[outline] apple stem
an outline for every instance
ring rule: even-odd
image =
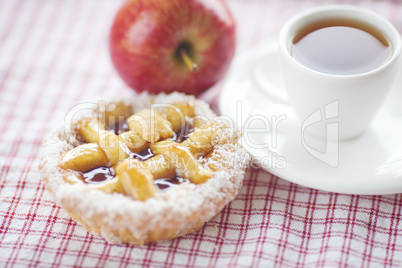
[[[180,56],[182,60],[191,72],[195,72],[199,69],[197,64],[194,62],[193,61],[188,54],[185,48],[181,48],[180,51]]]

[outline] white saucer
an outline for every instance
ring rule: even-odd
[[[243,133],[241,143],[250,153],[253,157],[252,166],[257,165],[277,176],[289,181],[312,188],[333,192],[353,194],[385,194],[402,193],[402,77],[397,79],[388,99],[384,106],[367,131],[361,136],[353,140],[342,142],[331,142],[327,144],[322,140],[306,137],[303,144],[300,125],[291,106],[287,103],[286,94],[282,87],[279,58],[275,41],[266,41],[250,49],[234,61],[224,83],[219,102],[220,112],[236,120]],[[324,152],[327,145],[327,154],[331,153],[329,159]]]

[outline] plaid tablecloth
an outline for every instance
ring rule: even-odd
[[[108,244],[101,238],[89,233],[71,219],[64,210],[55,205],[40,179],[38,171],[38,155],[43,137],[62,120],[69,108],[79,102],[101,95],[133,95],[113,70],[108,54],[107,37],[111,21],[121,1],[101,0],[0,0],[0,266],[65,267],[75,266],[90,267],[159,266],[281,267],[402,267],[402,195],[374,196],[345,195],[314,190],[293,184],[258,169],[249,169],[243,186],[237,198],[198,232],[169,242],[154,243],[140,247]],[[263,39],[275,36],[284,22],[293,15],[309,7],[335,1],[285,1],[227,0],[237,21],[238,37],[237,54]],[[402,27],[402,3],[395,1],[340,1],[344,3],[354,4],[371,9],[386,17],[401,31]],[[214,106],[220,89],[219,85],[204,96]]]

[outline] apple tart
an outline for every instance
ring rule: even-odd
[[[68,113],[64,124],[53,130],[44,140],[39,168],[44,182],[58,204],[68,212],[73,219],[89,231],[102,236],[110,243],[129,243],[139,245],[149,242],[172,239],[199,230],[203,224],[218,214],[227,203],[233,200],[242,184],[249,156],[245,150],[238,144],[239,134],[230,118],[215,115],[206,103],[193,97],[178,93],[153,95],[142,93],[132,100],[122,99],[114,99],[78,105]]]

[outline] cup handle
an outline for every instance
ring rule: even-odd
[[[266,48],[263,55],[259,55],[254,62],[252,69],[252,79],[255,85],[269,97],[273,99],[278,102],[289,105],[290,103],[286,92],[283,87],[282,79],[282,75],[280,66],[280,62],[277,45],[273,44]]]

